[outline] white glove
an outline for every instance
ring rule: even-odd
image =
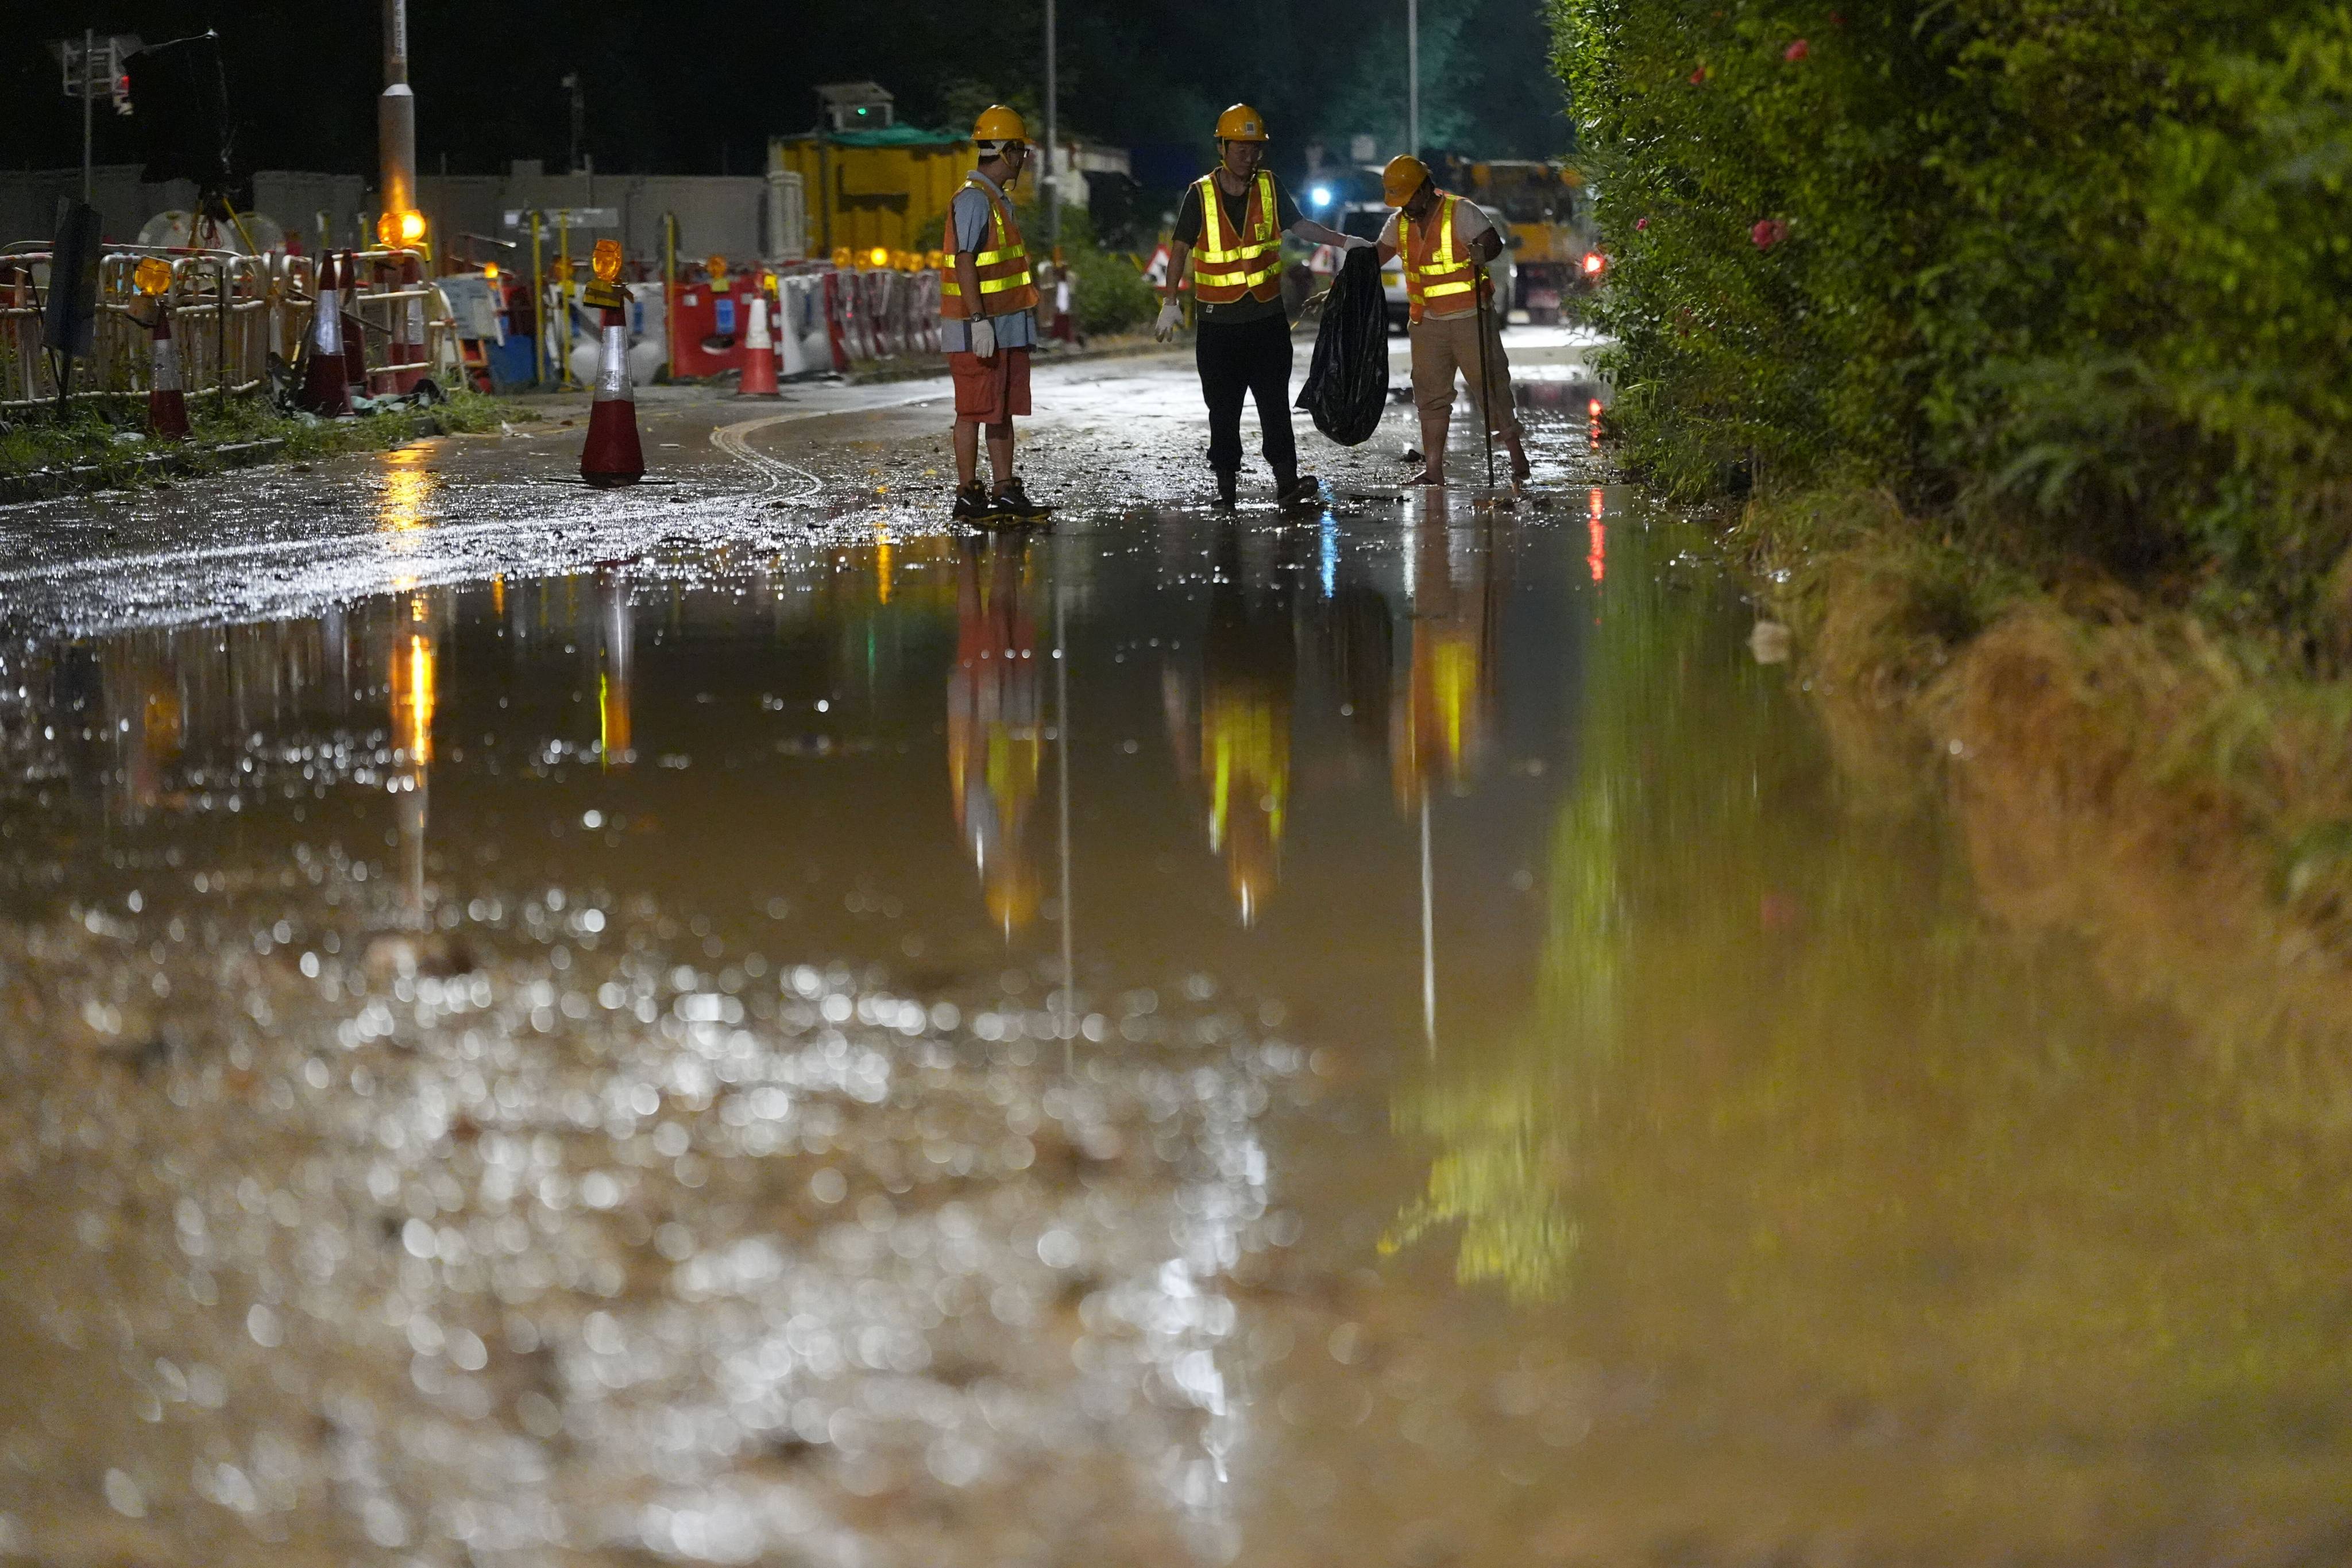
[[[1345,237],[1342,248],[1349,251],[1375,247],[1376,244],[1374,240],[1360,236],[1349,235]]]
[[[984,317],[975,317],[970,322],[971,352],[982,360],[992,358],[995,355],[997,346],[995,330],[992,322]]]
[[[1171,300],[1164,304],[1155,322],[1154,336],[1160,342],[1170,341],[1179,328],[1181,319],[1181,307],[1176,301]]]

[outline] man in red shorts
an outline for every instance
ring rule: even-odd
[[[998,104],[981,113],[973,132],[980,160],[950,205],[942,248],[951,254],[951,266],[941,282],[941,334],[953,381],[956,424],[952,430],[959,481],[952,515],[974,523],[1038,521],[1051,510],[1030,500],[1014,472],[1013,417],[1030,414],[1030,360],[1039,336],[1035,310],[1040,297],[1009,195],[1027,156],[1025,124],[1014,110]],[[991,492],[978,478],[979,447],[983,427],[996,486]]]

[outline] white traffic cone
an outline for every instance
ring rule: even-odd
[[[328,418],[352,414],[341,331],[342,313],[339,274],[335,257],[330,252],[321,255],[316,278],[314,316],[307,339],[308,357],[305,376],[298,402],[302,410]]]
[[[738,395],[748,397],[772,397],[779,395],[776,356],[769,326],[768,303],[765,292],[755,293],[751,301],[749,321],[745,342],[746,355]]]

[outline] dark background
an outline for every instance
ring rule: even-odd
[[[586,95],[585,148],[601,172],[682,174],[752,173],[763,167],[766,137],[815,124],[814,82],[872,78],[898,95],[900,122],[963,126],[974,107],[998,98],[1029,110],[1042,101],[1042,0],[998,0],[961,6],[932,0],[829,0],[768,7],[679,0],[664,5],[410,0],[411,77],[418,93],[420,172],[497,173],[512,158],[540,157],[556,173],[569,159],[569,100],[560,78],[577,70]],[[1295,174],[1316,136],[1344,159],[1350,132],[1376,134],[1385,153],[1402,141],[1405,0],[1274,0],[1202,5],[1167,0],[1065,0],[1059,11],[1064,131],[1137,150],[1146,166],[1204,164],[1215,112],[1236,99],[1257,104],[1276,137],[1276,166]],[[381,9],[374,0],[64,0],[36,5],[19,0],[0,55],[0,163],[19,168],[71,167],[81,156],[79,105],[65,98],[47,41],[90,26],[159,41],[217,27],[221,68],[189,49],[190,76],[226,77],[237,175],[263,167],[373,174],[375,97],[381,88]],[[1423,144],[1487,156],[1558,154],[1570,148],[1539,0],[1423,0]],[[102,101],[96,115],[100,163],[147,161],[153,116],[120,118]]]

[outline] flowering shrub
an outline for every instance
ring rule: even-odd
[[[1798,0],[1552,0],[1557,49],[1612,268],[1595,308],[1617,338],[1618,420],[1631,458],[1668,488],[1697,494],[1759,469],[1773,480],[1889,486],[1915,510],[1970,505],[2026,525],[2036,539],[2289,611],[2352,537],[2352,11],[2300,0],[1964,0],[1840,13]]]

